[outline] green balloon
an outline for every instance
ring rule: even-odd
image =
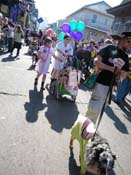
[[[77,26],[77,22],[74,20],[73,19],[70,23],[70,26],[71,30],[76,30]]]
[[[58,37],[60,41],[63,41],[64,40],[64,36],[65,34],[66,33],[62,32],[60,33],[59,33]]]
[[[80,32],[84,30],[85,28],[85,23],[81,21],[77,24],[77,30]]]

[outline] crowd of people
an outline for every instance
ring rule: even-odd
[[[2,14],[0,14],[0,48],[1,52],[3,49],[3,51],[7,49],[7,53],[8,51],[11,56],[12,56],[13,51],[16,47],[17,51],[16,57],[17,56],[18,56],[20,51],[24,36],[24,32],[21,26],[21,25],[13,23],[11,19],[9,19],[6,17],[2,17]]]

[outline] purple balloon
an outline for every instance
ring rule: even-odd
[[[68,23],[64,23],[61,28],[62,28],[62,31],[66,33],[69,33],[70,31],[70,27]]]
[[[82,39],[83,38],[83,34],[80,32],[75,32],[74,35],[74,39],[78,41]]]
[[[73,31],[70,31],[69,33],[72,38],[74,38],[75,34]]]

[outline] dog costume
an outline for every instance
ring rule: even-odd
[[[74,124],[71,131],[71,135],[70,146],[71,147],[73,146],[73,142],[75,139],[78,140],[78,141],[80,145],[80,159],[81,171],[81,175],[86,173],[87,166],[86,165],[85,158],[86,144],[90,143],[91,142],[91,138],[92,138],[95,132],[95,128],[93,123],[86,117],[80,114],[79,114],[78,118]]]
[[[93,122],[86,117],[80,114],[79,115],[77,119],[72,128],[71,133],[70,148],[74,147],[73,146],[73,142],[75,139],[79,142],[80,146],[80,167],[81,165],[80,175],[84,175],[86,172],[86,170],[95,174],[101,175],[105,175],[108,171],[112,170],[114,166],[114,161],[116,158],[114,154],[112,152],[108,143],[106,139],[102,138],[99,134],[95,134],[96,130],[94,125]]]

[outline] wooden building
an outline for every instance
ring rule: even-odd
[[[115,16],[115,19],[113,23],[112,29],[112,33],[115,34],[120,34],[125,31],[127,32],[130,31],[131,33],[131,0],[123,0],[121,4],[113,8],[107,10],[107,12]]]

